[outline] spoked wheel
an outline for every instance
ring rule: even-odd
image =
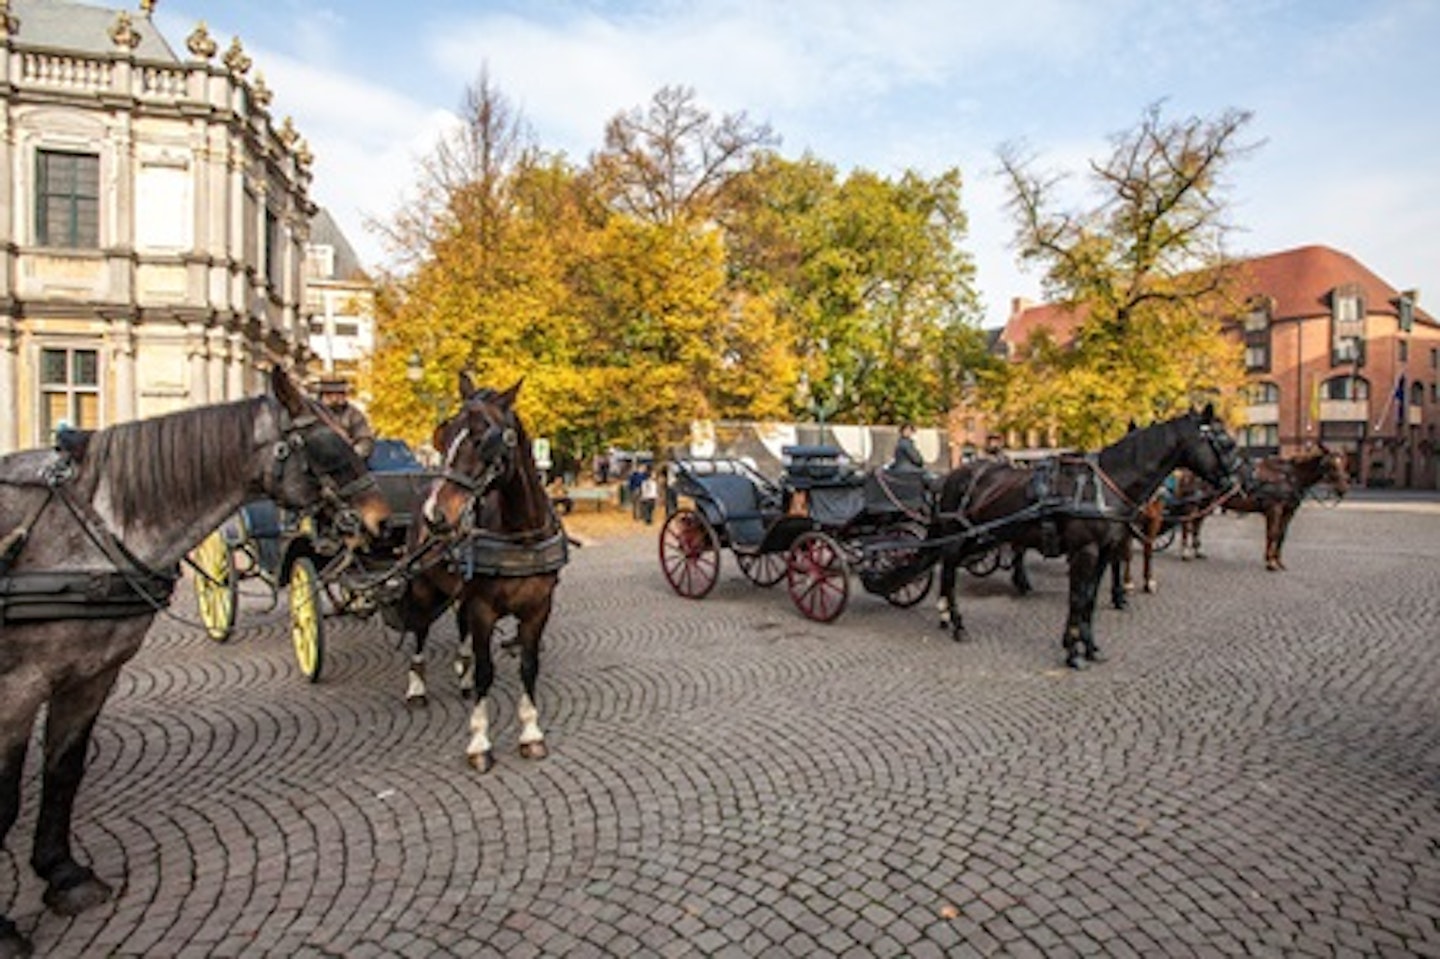
[[[1163,529],[1152,541],[1152,550],[1158,552],[1166,550],[1173,544],[1176,534],[1178,524]]]
[[[712,525],[696,510],[682,508],[670,516],[662,527],[659,543],[660,564],[666,579],[676,593],[687,598],[700,599],[709,593],[718,582],[720,562],[720,545],[718,536]]]
[[[735,552],[735,558],[743,574],[752,582],[758,586],[765,587],[773,586],[786,576],[787,564],[785,555],[779,552],[749,553]]]
[[[194,585],[199,617],[211,639],[217,642],[225,642],[231,637],[236,618],[238,591],[238,581],[231,551],[221,532],[217,529],[204,539],[192,554],[192,560],[198,572],[194,580]]]
[[[989,576],[999,568],[1001,561],[1001,548],[998,544],[962,561],[962,566],[972,575],[983,578]]]
[[[848,600],[849,590],[849,573],[846,561],[839,544],[831,537],[823,532],[805,532],[794,541],[787,555],[787,587],[793,603],[806,618],[818,622],[831,622],[841,614]]]
[[[291,617],[291,637],[300,670],[310,683],[318,682],[322,672],[324,656],[324,628],[321,604],[322,589],[313,561],[308,557],[299,557],[294,563],[290,571],[289,586]]]
[[[926,565],[925,571],[887,594],[884,598],[892,605],[902,608],[912,607],[922,601],[929,594],[934,578],[934,565]],[[900,567],[919,562],[922,557],[920,544],[926,539],[924,527],[906,524],[891,531],[892,538],[899,540],[914,540],[917,545],[914,550],[902,549],[896,551],[891,558],[893,565]]]

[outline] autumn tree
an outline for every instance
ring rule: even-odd
[[[780,317],[797,332],[797,362],[811,384],[841,384],[839,399],[825,397],[831,415],[863,422],[937,421],[954,402],[965,370],[984,362],[983,337],[978,327],[979,308],[973,288],[974,265],[962,247],[967,222],[960,203],[960,173],[954,169],[930,179],[909,170],[894,180],[861,170],[840,181],[834,167],[808,156],[795,162],[767,153],[728,189],[720,218],[726,231],[735,283],[775,299]],[[807,412],[802,398],[796,414]]]
[[[1058,209],[1059,176],[1036,171],[1034,162],[1013,145],[1001,149],[1000,161],[1009,190],[1020,260],[1042,266],[1046,299],[1069,306],[1080,322],[1074,342],[1061,348],[1052,342],[1035,344],[996,394],[1003,427],[1048,430],[1059,442],[1090,448],[1116,439],[1131,419],[1146,422],[1174,414],[1195,400],[1231,390],[1244,378],[1236,347],[1220,335],[1221,323],[1237,309],[1227,284],[1225,241],[1230,232],[1225,175],[1233,162],[1255,148],[1239,139],[1252,114],[1231,109],[1214,118],[1163,119],[1159,104],[1147,108],[1137,126],[1113,137],[1109,156],[1089,164],[1089,180],[1096,199],[1087,209]]]

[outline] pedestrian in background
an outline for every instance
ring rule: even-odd
[[[655,509],[658,496],[658,482],[649,468],[645,468],[639,490],[640,512],[643,522],[647,524],[653,524]]]

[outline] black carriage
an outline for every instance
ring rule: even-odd
[[[843,612],[849,597],[852,571],[867,591],[901,607],[916,605],[930,592],[934,567],[923,554],[931,507],[924,472],[882,469],[864,473],[849,467],[838,448],[827,446],[785,447],[785,472],[773,482],[740,459],[676,459],[672,464],[671,490],[680,503],[662,527],[659,547],[662,570],[671,587],[682,596],[699,599],[708,594],[718,581],[722,549],[730,549],[743,575],[759,586],[772,586],[784,580],[793,603],[807,619],[829,623]]]
[[[401,567],[413,506],[434,478],[400,440],[380,440],[369,462],[371,472],[392,513],[384,536],[361,551],[346,549],[341,531],[309,517],[286,513],[266,499],[248,503],[203,541],[190,555],[197,572],[194,582],[199,617],[211,639],[226,642],[234,631],[243,581],[261,582],[273,610],[283,589],[288,593],[291,635],[298,666],[309,682],[319,682],[324,666],[325,618],[339,616],[370,617],[388,595],[396,595],[405,587]]]

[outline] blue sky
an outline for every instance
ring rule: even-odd
[[[1417,288],[1432,314],[1440,298],[1440,0],[660,0],[264,0],[159,0],[155,20],[176,49],[200,19],[223,46],[237,34],[275,94],[275,116],[291,115],[316,154],[314,199],[330,208],[367,264],[385,260],[380,241],[364,228],[365,217],[387,218],[413,184],[415,159],[429,152],[482,68],[526,117],[541,145],[582,160],[599,145],[606,119],[646,103],[662,85],[686,85],[713,114],[740,112],[774,127],[786,156],[809,150],[845,171],[860,167],[888,175],[960,168],[987,327],[1003,323],[1012,295],[1038,296],[1040,278],[1016,265],[995,152],[1002,143],[1021,140],[1050,170],[1082,172],[1087,159],[1105,155],[1109,135],[1133,127],[1148,104],[1164,99],[1166,117],[1213,116],[1230,107],[1254,111],[1249,137],[1264,146],[1231,169],[1235,254],[1264,253],[1319,242],[1351,253],[1397,288]]]

